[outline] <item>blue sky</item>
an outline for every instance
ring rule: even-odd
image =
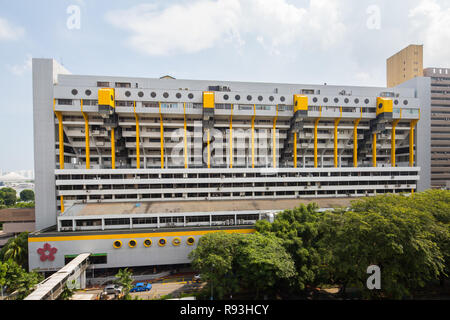
[[[424,44],[424,67],[450,67],[450,0],[371,0],[194,0],[164,1],[42,0],[38,1],[16,0],[1,3],[0,9],[0,110],[0,169],[7,170],[33,169],[33,142],[31,57],[55,58],[74,74],[120,75],[154,77],[169,74],[177,78],[272,82],[385,86],[385,59],[409,44]],[[80,10],[79,17],[69,10],[71,5]],[[79,21],[79,28],[69,28],[71,23]]]

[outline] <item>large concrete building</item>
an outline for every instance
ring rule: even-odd
[[[431,184],[433,188],[443,188],[450,189],[450,68],[425,68],[423,76],[431,78]]]
[[[410,45],[388,58],[386,63],[387,69],[386,76],[387,74],[387,85],[389,88],[394,87],[404,82],[414,78],[423,76],[423,45]]]
[[[189,263],[187,256],[203,234],[220,230],[245,233],[254,232],[254,223],[260,219],[272,219],[275,212],[313,201],[326,208],[347,205],[351,198],[387,193],[409,193],[430,188],[430,155],[429,132],[430,78],[417,78],[394,88],[191,80],[180,80],[169,77],[153,78],[72,75],[52,59],[33,59],[33,84],[34,106],[36,218],[37,230],[29,239],[30,269],[54,270],[78,254],[89,252],[101,268]],[[55,248],[50,260],[39,248]]]
[[[398,86],[417,77],[429,77],[431,80],[430,92],[431,98],[430,110],[431,118],[430,126],[431,130],[428,134],[430,136],[431,152],[431,188],[445,188],[450,189],[450,69],[433,67],[423,69],[423,45],[409,45],[391,57],[387,59],[387,86],[390,87]]]

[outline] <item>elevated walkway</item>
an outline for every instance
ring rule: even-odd
[[[89,264],[89,259],[90,253],[82,253],[76,257],[61,269],[37,285],[37,288],[23,300],[53,300],[57,299],[64,289],[66,282],[71,287],[70,283],[74,280],[76,281],[75,287],[85,288],[86,282],[86,277],[85,272]]]

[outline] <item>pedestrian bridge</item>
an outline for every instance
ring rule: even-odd
[[[64,289],[66,282],[71,287],[72,280],[75,280],[75,286],[78,288],[85,288],[86,284],[86,270],[89,264],[89,259],[90,253],[81,253],[61,269],[37,285],[36,289],[23,300],[53,300],[57,299]]]

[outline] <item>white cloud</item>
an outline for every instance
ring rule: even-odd
[[[139,51],[152,55],[162,55],[178,53],[192,53],[218,46],[231,43],[239,47],[245,44],[243,39],[248,35],[262,45],[269,53],[279,54],[282,47],[297,44],[311,48],[318,47],[326,49],[331,47],[343,39],[346,29],[340,18],[340,1],[311,0],[308,8],[298,7],[283,0],[197,0],[179,4],[174,4],[162,9],[155,4],[146,4],[138,5],[126,10],[119,10],[108,12],[105,19],[113,25],[131,32],[127,43]]]
[[[425,66],[450,67],[450,7],[443,7],[435,0],[422,0],[417,6],[409,11],[409,18],[411,19],[412,33],[413,38],[420,41],[424,44],[424,54]]]
[[[31,70],[32,64],[32,55],[28,53],[26,59],[23,64],[17,65],[7,65],[11,73],[17,76],[21,76],[22,75],[30,70]]]
[[[15,40],[21,37],[24,33],[25,32],[23,28],[19,27],[13,25],[5,19],[4,19],[0,17],[0,41],[5,40]]]

